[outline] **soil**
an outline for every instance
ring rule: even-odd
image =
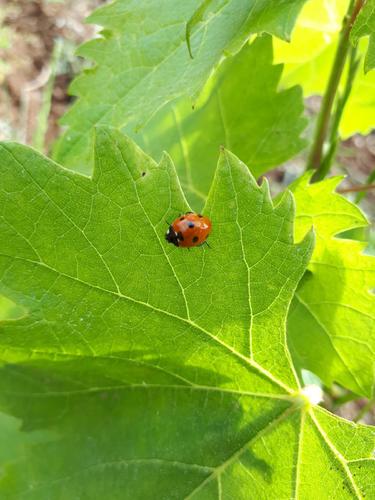
[[[6,67],[0,73],[0,139],[15,139],[28,144],[32,144],[36,129],[38,116],[42,105],[43,94],[51,72],[51,61],[54,48],[57,40],[62,40],[62,56],[52,93],[51,111],[49,115],[46,145],[47,149],[59,134],[58,120],[66,110],[71,100],[66,88],[83,63],[74,54],[75,48],[82,42],[94,35],[95,27],[83,23],[85,17],[103,1],[97,0],[69,0],[57,3],[49,1],[19,0],[0,0],[0,19],[3,25],[2,31],[6,46],[0,49],[0,59]]]
[[[43,95],[51,73],[51,63],[55,45],[57,40],[62,40],[62,51],[52,92],[52,98],[44,150],[48,151],[51,145],[60,134],[59,119],[68,108],[72,100],[68,93],[68,86],[73,78],[82,68],[84,62],[74,55],[75,47],[95,34],[95,27],[84,23],[85,17],[105,0],[0,0],[0,140],[13,139],[28,144],[33,144],[37,123],[43,100]],[[368,176],[374,169],[375,161],[375,133],[365,137],[357,135],[344,142],[340,147],[337,162],[333,172],[348,175],[341,187],[346,188],[365,183]],[[303,170],[304,157],[300,157],[269,173],[275,193],[279,191]],[[332,395],[326,395],[325,406],[346,418],[353,419],[364,404],[364,400],[351,401],[335,409],[335,399]],[[371,191],[361,202],[361,206],[373,222],[375,219],[375,192]],[[307,100],[307,111],[313,117],[319,104],[319,97]],[[366,423],[375,424],[375,409],[365,416]],[[355,194],[348,196],[354,199]]]

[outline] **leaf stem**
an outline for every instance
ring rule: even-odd
[[[340,193],[361,192],[362,192],[370,190],[375,189],[375,183],[371,183],[373,184],[365,184],[352,186],[348,188],[337,189],[337,192]]]
[[[52,102],[54,85],[58,70],[58,65],[60,61],[63,48],[63,43],[62,39],[57,39],[55,42],[50,63],[49,76],[42,94],[42,103],[37,118],[37,125],[35,133],[32,140],[32,146],[40,152],[45,153],[46,151],[46,139],[48,127],[48,119],[50,114]]]
[[[366,187],[369,186],[375,186],[375,184],[373,184],[373,181],[375,181],[375,170],[373,170],[369,175],[364,186],[362,186],[362,188],[359,192],[354,202],[358,204],[366,195],[366,193],[369,189],[373,189],[370,187]]]
[[[191,34],[194,27],[202,20],[204,15],[212,0],[203,0],[199,6],[188,21],[186,25],[185,37],[190,58],[193,59],[193,56],[191,44]]]
[[[356,0],[355,4],[351,1],[346,15],[345,15],[334,60],[319,114],[316,125],[313,142],[308,159],[306,168],[319,170],[322,164],[323,148],[328,131],[332,109],[339,84],[346,61],[350,45],[349,37],[351,29],[357,17],[366,0]]]
[[[329,137],[327,142],[329,146],[327,152],[324,156],[319,167],[312,178],[312,182],[316,182],[323,179],[328,173],[331,167],[332,162],[336,152],[339,140],[339,127],[344,110],[352,89],[353,84],[359,65],[361,58],[357,56],[357,47],[351,47],[349,59],[349,64],[345,86],[343,94],[337,98],[336,108],[331,118],[331,123]]]

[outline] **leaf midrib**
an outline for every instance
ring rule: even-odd
[[[187,318],[189,321],[191,320],[189,306],[185,292],[185,290],[174,268],[157,231],[156,232],[155,226],[150,219],[148,214],[141,201],[138,191],[138,187],[131,174],[131,180],[133,184],[133,187],[137,197],[138,203],[142,210],[146,218],[149,225],[153,232],[163,254],[180,289],[183,299],[185,306]],[[116,148],[121,157],[122,161],[124,165],[128,166],[127,162],[124,157],[121,149],[117,143]],[[120,294],[120,290],[118,286],[118,291]],[[131,172],[130,168],[129,170],[130,174]]]
[[[115,103],[111,105],[110,109],[101,115],[99,119],[91,123],[90,131],[97,125],[118,106],[120,102],[131,94],[142,82],[147,80],[150,76],[156,72],[158,68],[164,64],[179,50],[182,45],[186,44],[185,38],[181,36],[181,42],[176,44],[176,47],[161,61],[155,66],[143,77],[138,81],[123,94],[119,98]],[[69,152],[84,140],[88,133],[87,130],[85,133],[81,133],[74,141],[70,141],[70,147]],[[160,104],[158,109],[161,109],[164,105],[180,95],[184,95],[184,92],[181,93],[170,98],[165,98],[163,102]],[[137,124],[137,130],[146,124],[157,111],[156,108],[147,119],[143,119],[143,123],[141,125]],[[210,22],[226,7],[228,2],[225,3],[214,15],[210,16],[209,21]],[[196,34],[206,29],[208,22],[196,29]],[[125,126],[132,119],[129,115],[127,121],[117,125],[120,128]],[[86,93],[76,95],[83,100],[86,98]],[[182,20],[180,24],[185,25]],[[95,68],[99,67],[98,63]],[[76,132],[79,132],[76,128]],[[205,84],[203,83],[201,87]]]
[[[22,261],[34,265],[41,266],[62,277],[75,281],[92,289],[98,290],[105,293],[150,309],[155,312],[171,317],[188,325],[188,326],[196,329],[228,351],[230,355],[236,357],[249,366],[254,369],[290,394],[292,394],[296,391],[286,385],[280,380],[275,377],[269,372],[262,367],[255,361],[245,356],[196,323],[188,319],[156,307],[150,304],[115,291],[106,289],[60,271],[43,262],[36,261],[22,257],[17,257],[0,253],[0,256]]]
[[[289,407],[283,412],[275,418],[269,422],[254,436],[239,448],[229,457],[221,464],[213,469],[212,473],[189,494],[184,500],[191,500],[195,494],[201,490],[204,486],[214,479],[220,477],[223,471],[240,457],[245,452],[247,448],[255,443],[259,439],[269,432],[280,423],[287,419],[287,418],[300,409],[297,405],[294,405]]]
[[[309,414],[315,426],[337,461],[338,461],[344,470],[349,480],[351,487],[355,494],[357,499],[360,500],[363,498],[354,480],[354,478],[348,466],[348,462],[351,461],[346,460],[344,456],[340,453],[331,441],[328,436],[324,430],[321,426],[312,410],[310,410]]]
[[[93,469],[97,469],[109,467],[117,467],[122,465],[141,464],[149,464],[159,467],[163,465],[173,466],[184,469],[190,469],[210,472],[213,468],[208,466],[192,463],[168,460],[163,458],[152,457],[152,458],[125,459],[115,460],[93,464],[81,469],[74,473],[63,477],[57,478],[46,483],[40,483],[36,486],[34,485],[32,489],[32,494],[58,484],[63,483],[88,472]],[[30,488],[17,492],[17,495],[21,496],[30,494]]]
[[[362,496],[360,491],[348,466],[348,464],[356,460],[347,460],[337,449],[319,423],[314,413],[314,408],[307,409],[304,407],[301,408],[296,404],[286,409],[281,415],[271,421],[252,438],[243,445],[223,463],[217,467],[213,468],[212,473],[183,500],[189,500],[208,483],[215,478],[219,480],[222,472],[238,458],[249,447],[279,424],[298,411],[301,411],[301,425],[299,433],[298,446],[298,451],[294,487],[294,492],[293,499],[298,500],[299,473],[300,459],[303,441],[303,429],[306,424],[306,415],[309,415],[318,432],[328,447],[335,460],[338,461],[348,479],[352,490],[358,500],[362,500]]]
[[[168,389],[192,392],[215,392],[222,394],[237,395],[243,397],[266,399],[295,402],[297,397],[283,394],[265,393],[238,390],[230,389],[214,386],[178,384],[159,384],[137,383],[122,384],[110,386],[88,387],[84,389],[38,392],[29,392],[2,391],[2,394],[10,395],[18,397],[35,398],[44,398],[83,395],[107,392],[140,389],[149,390],[151,389],[160,390]]]
[[[243,229],[240,224],[238,219],[238,215],[239,209],[237,192],[235,188],[234,183],[232,172],[227,153],[224,152],[225,158],[230,176],[231,181],[235,200],[236,212],[236,225],[238,229],[239,233],[239,240],[241,245],[241,249],[242,259],[246,268],[247,272],[247,292],[248,298],[249,320],[249,326],[248,330],[249,338],[248,340],[249,344],[249,355],[252,360],[254,358],[253,351],[252,332],[253,320],[254,316],[252,308],[251,285],[251,269],[247,261],[244,245],[243,236]]]

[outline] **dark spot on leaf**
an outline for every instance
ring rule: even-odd
[[[146,172],[142,172],[142,176],[143,178],[146,174]]]
[[[194,236],[193,238],[193,242],[196,243],[199,239],[199,237],[198,236]]]

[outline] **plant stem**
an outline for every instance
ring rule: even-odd
[[[357,196],[354,202],[358,204],[366,195],[366,191],[370,188],[366,187],[360,191]],[[366,182],[365,186],[371,186],[371,185],[375,186],[375,184],[372,184],[375,179],[375,170],[373,170],[369,175],[367,179],[366,178]]]
[[[323,179],[328,173],[331,167],[332,162],[336,152],[339,140],[339,127],[344,110],[348,99],[350,95],[353,84],[361,58],[357,58],[357,47],[351,47],[350,50],[349,62],[346,81],[343,93],[342,95],[338,96],[335,111],[331,117],[331,123],[329,137],[327,142],[329,146],[327,152],[322,159],[320,166],[316,171],[312,178],[312,182],[316,182]]]
[[[356,18],[364,4],[366,0],[356,0],[354,7],[352,2],[350,2],[349,8],[344,18],[343,25],[340,35],[333,64],[317,121],[314,135],[314,139],[307,163],[307,169],[315,169],[319,170],[321,167],[324,143],[327,135],[333,105],[346,60],[350,44],[349,38],[350,32]]]
[[[338,194],[339,193],[343,193],[358,192],[362,192],[370,190],[375,189],[375,184],[362,184],[364,185],[358,185],[347,188],[339,189],[337,189]]]
[[[32,143],[33,147],[43,153],[46,153],[46,138],[48,126],[48,120],[50,113],[52,102],[53,89],[57,73],[57,69],[63,47],[63,43],[61,39],[56,39],[51,58],[50,67],[50,72],[48,80],[42,95],[42,104],[38,114],[36,131],[34,135]]]
[[[353,420],[355,422],[357,422],[361,420],[372,408],[375,404],[375,400],[369,400],[361,409]]]

